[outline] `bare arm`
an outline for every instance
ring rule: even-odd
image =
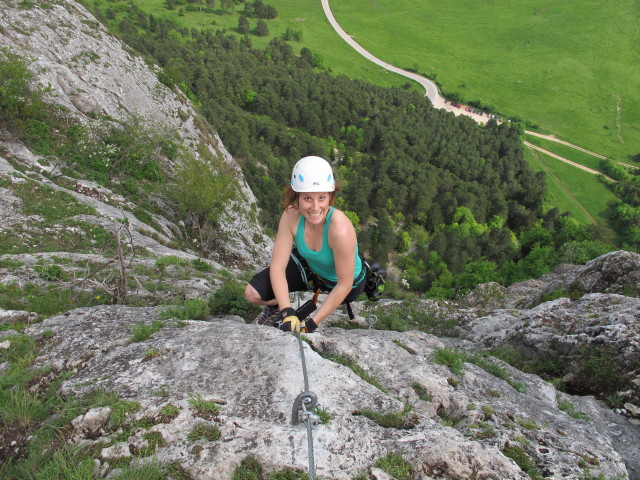
[[[289,288],[285,273],[292,249],[294,238],[293,233],[299,219],[299,213],[294,209],[290,208],[283,212],[280,220],[277,234],[275,239],[270,268],[270,277],[271,283],[278,305],[280,309],[291,307],[289,295]]]
[[[353,283],[355,263],[355,255],[357,240],[355,230],[350,220],[340,210],[335,210],[331,222],[329,229],[329,245],[333,251],[337,277],[338,280],[336,285],[329,294],[323,304],[317,311],[313,318],[314,322],[317,325],[321,322],[338,307],[351,291]]]

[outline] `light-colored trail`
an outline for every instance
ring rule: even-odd
[[[616,180],[596,170],[589,168],[548,151],[526,141],[523,141],[524,145],[532,149],[540,152],[562,161],[566,163],[576,167],[589,173],[597,175],[602,175],[608,180],[612,182],[616,182]]]
[[[588,154],[602,159],[607,159],[607,157],[605,156],[588,150],[570,143],[559,139],[553,136],[541,134],[536,132],[529,131],[525,131],[526,134],[529,135],[541,138],[548,140],[565,145]]]

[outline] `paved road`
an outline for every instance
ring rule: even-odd
[[[378,58],[366,50],[355,41],[337,22],[329,6],[329,0],[321,0],[322,5],[325,15],[333,28],[350,46],[363,56],[381,67],[415,81],[422,85],[425,89],[425,94],[436,108],[442,109],[453,112],[456,115],[465,115],[471,117],[479,123],[485,124],[488,120],[488,117],[465,111],[464,108],[458,108],[449,103],[440,95],[436,84],[429,79],[412,72],[398,68]]]

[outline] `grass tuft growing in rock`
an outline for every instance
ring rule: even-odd
[[[590,420],[588,415],[586,413],[578,411],[572,403],[562,398],[561,394],[557,393],[556,398],[557,404],[559,409],[565,412],[572,417],[578,419],[588,421]]]
[[[189,394],[189,403],[196,411],[197,415],[203,418],[211,418],[219,412],[220,408],[218,404],[215,400],[207,400],[203,398],[200,394],[195,394],[191,393],[193,394]]]
[[[189,441],[194,442],[201,439],[209,442],[219,440],[221,437],[221,433],[219,428],[216,424],[212,425],[201,424],[194,427],[188,435],[187,438]]]
[[[135,324],[132,330],[133,335],[131,341],[133,343],[141,342],[146,340],[150,338],[153,334],[157,332],[165,326],[165,323],[160,321],[153,321],[150,325],[146,324],[140,322]]]
[[[520,446],[506,446],[502,451],[503,454],[514,461],[527,475],[534,480],[541,480],[543,479],[537,467],[526,453]]]
[[[369,383],[379,389],[385,393],[389,393],[380,383],[376,378],[369,374],[361,367],[355,362],[343,356],[338,355],[329,357],[329,361],[330,360],[349,368],[356,374],[365,381]]]
[[[381,458],[376,461],[375,466],[381,469],[394,478],[398,480],[409,480],[413,473],[412,467],[403,457],[401,453],[391,453]]]
[[[431,393],[421,384],[417,382],[412,382],[411,386],[414,391],[422,401],[432,401],[433,397]]]
[[[262,480],[262,468],[259,462],[252,456],[248,456],[243,459],[233,473],[232,480]]]
[[[210,307],[204,300],[195,298],[197,299],[187,299],[175,305],[166,306],[160,310],[159,317],[166,320],[166,319],[175,318],[179,320],[204,320],[210,313]]]
[[[370,419],[383,428],[392,428],[405,430],[414,428],[418,422],[417,415],[407,415],[410,411],[410,407],[406,406],[403,410],[395,412],[377,412],[367,408],[365,409],[359,409],[354,412],[354,415],[360,415]]]

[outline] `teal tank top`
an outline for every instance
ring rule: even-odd
[[[337,284],[337,275],[335,267],[334,255],[332,250],[329,246],[328,237],[329,225],[334,211],[334,207],[330,207],[323,230],[322,245],[320,250],[316,252],[307,247],[304,238],[305,217],[301,215],[297,229],[295,239],[296,246],[300,255],[306,260],[311,270],[324,279]],[[363,267],[361,258],[358,253],[358,247],[356,243],[354,274],[354,280],[360,279]]]

